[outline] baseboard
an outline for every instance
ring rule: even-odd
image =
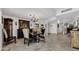
[[[53,34],[58,34],[56,33],[48,33],[48,35]]]

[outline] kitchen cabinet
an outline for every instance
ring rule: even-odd
[[[71,31],[71,47],[75,48],[79,48],[79,31]]]

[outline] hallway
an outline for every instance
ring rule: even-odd
[[[71,46],[70,46],[70,38],[68,36],[65,35],[66,36],[58,35],[58,38],[57,35],[54,34],[50,34],[49,37],[46,36],[46,43],[43,42],[41,41],[40,43],[31,43],[29,47],[27,46],[27,44],[26,44],[25,45],[23,44],[23,39],[17,39],[17,43],[16,44],[14,43],[8,45],[9,46],[3,47],[3,51],[78,51],[78,49],[75,49],[75,48],[71,48]],[[48,38],[48,39],[47,39]]]

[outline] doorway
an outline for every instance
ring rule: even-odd
[[[8,37],[12,37],[13,33],[13,20],[10,18],[3,18],[3,28],[6,30]],[[4,43],[6,41],[4,36]]]
[[[25,20],[19,20],[19,25],[18,34],[18,38],[23,38],[24,37],[23,34],[22,30],[24,27],[25,24],[30,30],[30,22]]]
[[[59,23],[58,25],[57,23],[57,34],[63,34],[63,23]]]

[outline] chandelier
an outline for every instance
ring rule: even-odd
[[[39,19],[40,18],[34,15],[30,14],[29,16],[30,16],[31,21],[36,22],[38,22]]]

